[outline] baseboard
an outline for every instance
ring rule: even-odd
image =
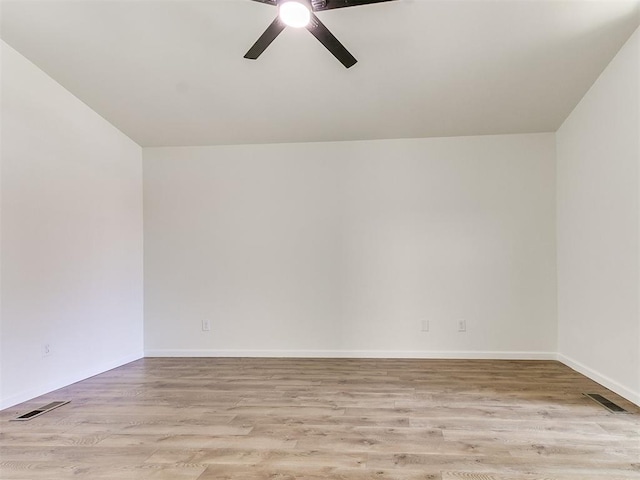
[[[39,386],[2,399],[0,401],[0,410],[6,409],[70,385],[129,363],[144,358],[141,352],[122,357],[113,361],[103,363],[93,367],[82,370]]]
[[[398,351],[376,350],[201,350],[151,349],[145,351],[145,357],[230,357],[279,358],[391,358],[414,359],[491,359],[514,360],[556,360],[556,354],[551,352],[526,352],[504,351]]]
[[[565,355],[559,353],[557,356],[557,360],[576,371],[591,379],[638,406],[640,406],[640,392],[636,392],[630,389],[616,381],[581,363]]]

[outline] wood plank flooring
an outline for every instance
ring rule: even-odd
[[[297,479],[380,480],[597,480],[640,479],[640,409],[558,362],[543,361],[404,360],[149,358],[113,370],[0,413],[0,479],[70,479],[281,480]],[[67,400],[72,403],[27,422],[8,422],[10,418],[54,400]],[[581,392],[600,393],[629,410],[630,414],[613,414],[586,397]]]

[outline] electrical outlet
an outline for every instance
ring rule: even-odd
[[[42,349],[42,355],[43,357],[47,357],[51,355],[52,353],[52,348],[50,344],[43,344]]]
[[[210,331],[211,329],[211,327],[210,320],[203,320],[202,323],[202,331]]]
[[[424,332],[428,332],[429,330],[429,320],[422,320],[421,323],[421,331]]]
[[[467,329],[466,324],[466,320],[458,320],[458,331],[461,332],[466,332]]]

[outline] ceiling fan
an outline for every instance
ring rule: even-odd
[[[252,0],[254,1],[278,7],[280,13],[245,55],[244,58],[256,60],[281,32],[288,26],[296,28],[305,28],[313,35],[347,68],[353,66],[357,61],[317,17],[314,12],[332,9],[357,6],[393,0]]]

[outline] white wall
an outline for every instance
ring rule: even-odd
[[[141,148],[104,120],[6,44],[2,43],[2,93],[1,200],[2,210],[1,363],[0,408],[9,406],[140,357],[143,353],[142,300],[142,177]],[[42,357],[43,344],[51,344],[51,356]]]
[[[556,350],[555,187],[555,143],[553,134],[307,144],[144,149],[145,229],[145,350],[148,355],[234,355],[441,356],[527,358],[551,358]],[[468,333],[457,333],[457,320],[466,319]],[[212,332],[202,332],[201,320],[211,320]],[[430,320],[430,333],[421,333],[421,320]]]
[[[559,350],[561,360],[639,404],[640,400],[640,157],[640,31],[636,31],[557,132],[557,189],[559,316]]]

